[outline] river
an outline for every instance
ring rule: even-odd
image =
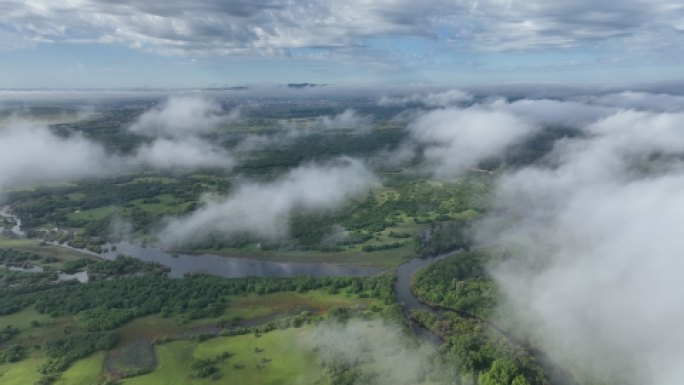
[[[121,242],[114,244],[108,244],[104,246],[107,252],[97,254],[80,249],[76,250],[102,258],[113,260],[121,253],[145,261],[154,262],[170,268],[169,277],[179,278],[188,273],[205,273],[230,278],[253,276],[283,277],[304,276],[369,276],[381,273],[383,269],[362,266],[321,263],[285,262],[262,261],[243,257],[231,257],[208,254],[199,254],[195,255],[170,253],[155,247],[135,245],[129,242]],[[412,310],[424,310],[438,314],[438,311],[421,303],[413,294],[410,287],[412,276],[419,270],[438,260],[444,259],[454,253],[448,253],[436,257],[424,259],[415,258],[401,265],[396,269],[397,279],[394,289],[397,301],[403,306],[403,312],[407,317]],[[417,335],[434,344],[442,343],[438,337],[409,320],[410,327]],[[19,218],[9,213],[6,207],[0,211],[0,215],[11,219],[18,224],[11,231],[17,236],[24,236]],[[77,279],[82,282],[87,282],[87,278],[63,275],[59,279]],[[58,245],[62,247],[69,247],[65,245]]]
[[[415,258],[399,266],[396,270],[397,279],[395,285],[394,290],[397,301],[401,304],[405,318],[408,320],[409,326],[415,334],[427,341],[435,345],[439,345],[443,342],[439,337],[411,320],[409,316],[412,310],[420,310],[430,312],[436,314],[441,317],[441,311],[421,303],[411,290],[411,283],[413,275],[418,271],[437,261],[444,259],[456,253],[452,252],[429,258]]]
[[[97,255],[111,260],[121,253],[144,261],[155,262],[170,268],[169,276],[177,278],[187,273],[200,272],[230,278],[234,278],[250,276],[270,276],[281,277],[304,276],[366,276],[375,275],[383,270],[371,267],[322,263],[282,262],[263,261],[240,257],[230,257],[207,254],[190,255],[184,254],[172,254],[157,248],[147,246],[145,247],[126,242],[115,243],[116,250],[112,251],[112,245],[105,245],[110,251]]]

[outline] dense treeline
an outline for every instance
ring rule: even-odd
[[[263,294],[284,291],[306,291],[325,288],[334,291],[347,289],[351,292],[382,299],[391,302],[393,298],[392,287],[393,277],[388,275],[373,277],[350,277],[246,278],[226,279],[196,274],[185,279],[173,279],[155,276],[149,277],[131,277],[94,282],[87,285],[69,282],[57,284],[0,289],[0,314],[10,314],[30,305],[34,305],[37,311],[54,316],[67,315],[77,315],[78,322],[85,330],[94,331],[111,330],[135,318],[151,314],[160,314],[165,317],[180,316],[186,320],[220,315],[227,304],[225,297],[229,295],[254,293]]]
[[[461,252],[433,264],[415,274],[412,283],[412,289],[418,298],[428,303],[441,306],[448,310],[440,316],[422,311],[414,311],[410,317],[448,342],[444,346],[440,356],[447,368],[451,366],[462,385],[543,385],[548,383],[543,370],[526,348],[520,345],[486,321],[496,304],[498,294],[496,286],[487,274],[487,266],[496,256],[482,250],[474,250]]]
[[[419,257],[424,258],[435,256],[448,252],[460,249],[468,249],[471,245],[471,237],[469,233],[469,222],[465,220],[454,221],[431,223],[426,230],[422,233],[418,244],[417,253]]]
[[[486,268],[490,255],[480,250],[461,252],[443,260],[434,263],[426,268],[421,270],[414,275],[412,283],[412,289],[416,296],[426,302],[450,308],[458,312],[485,318],[496,305],[497,292],[495,283],[488,276]]]
[[[65,262],[62,267],[62,271],[68,274],[72,274],[81,271],[87,271],[89,276],[90,280],[137,275],[150,276],[165,276],[171,269],[158,263],[143,261],[130,256],[120,254],[113,260],[98,260],[87,258],[83,258]]]
[[[0,265],[20,267],[25,265],[29,262],[33,262],[43,260],[42,257],[34,253],[30,253],[16,250],[12,249],[0,249]]]
[[[102,332],[98,333],[86,333],[67,336],[45,342],[42,347],[49,359],[38,369],[42,376],[36,385],[45,385],[54,383],[59,377],[60,373],[67,369],[71,364],[97,351],[111,349],[116,345],[118,338],[117,334],[113,332]]]
[[[157,313],[163,317],[177,317],[182,322],[197,318],[216,317],[222,314],[228,304],[227,296],[242,294],[265,294],[284,291],[304,292],[317,289],[325,289],[333,293],[343,290],[360,296],[384,299],[388,304],[393,301],[392,288],[395,276],[385,275],[370,277],[297,277],[293,278],[255,277],[228,279],[204,275],[191,275],[183,279],[173,279],[162,276],[153,275],[147,277],[137,276],[97,281],[84,285],[73,282],[27,285],[0,289],[0,314],[10,314],[32,305],[37,311],[55,317],[64,316],[74,316],[76,328],[65,329],[66,336],[44,342],[42,348],[49,359],[39,369],[42,375],[38,384],[43,385],[51,384],[58,380],[61,372],[68,368],[72,363],[98,350],[108,350],[114,347],[117,341],[116,329],[132,319]],[[262,333],[279,328],[299,327],[318,318],[307,311],[300,314],[250,327],[233,327],[225,329],[226,335],[249,333]],[[0,352],[0,362],[16,362],[26,357],[25,349],[18,345],[13,345]],[[198,364],[194,371],[196,377],[211,376],[217,378],[221,375],[213,369],[213,364]],[[12,326],[0,331],[0,342],[11,340],[20,331]],[[337,313],[345,314],[355,309],[338,309]]]
[[[10,346],[6,349],[0,352],[0,364],[7,363],[11,363],[20,361],[26,357],[26,349],[21,345],[16,344]]]
[[[522,346],[517,344],[504,335],[480,320],[462,317],[452,312],[447,312],[440,318],[431,313],[420,311],[416,311],[410,316],[416,321],[436,334],[446,341],[440,352],[440,359],[445,367],[451,369],[452,375],[460,385],[548,385],[543,369],[532,355]]]
[[[38,285],[47,284],[54,282],[58,279],[58,274],[55,272],[30,272],[14,271],[4,268],[0,268],[0,288],[24,285]],[[2,310],[0,310],[0,315],[2,315]]]
[[[136,147],[146,139],[142,136],[131,132],[125,128],[143,111],[140,107],[131,108],[127,106],[123,108],[113,106],[105,111],[100,111],[88,119],[83,120],[71,123],[59,124],[51,126],[52,130],[57,134],[64,137],[69,136],[76,132],[84,136],[89,139],[102,144],[105,148],[111,152],[120,153],[129,153]]]
[[[103,260],[87,258],[66,261],[60,265],[49,265],[61,261],[53,257],[41,257],[35,254],[22,252],[10,249],[0,249],[0,264],[4,264],[6,268],[0,268],[0,288],[12,286],[55,283],[58,279],[57,269],[67,274],[72,274],[86,270],[90,281],[95,280],[137,275],[142,276],[165,276],[171,269],[157,263],[142,261],[129,256],[120,255],[113,260]],[[48,265],[38,266],[46,271],[32,271],[28,272],[12,270],[6,267],[33,268],[36,261]]]
[[[48,224],[66,228],[84,228],[89,235],[106,235],[110,230],[109,226],[112,219],[107,217],[92,219],[81,218],[70,215],[75,212],[107,207],[118,207],[116,214],[122,219],[130,221],[137,232],[148,229],[159,216],[149,210],[145,210],[131,201],[139,200],[143,203],[151,204],[159,203],[153,200],[160,195],[169,195],[175,198],[172,205],[157,214],[178,213],[178,209],[187,209],[192,206],[178,203],[190,203],[198,201],[201,194],[208,191],[225,193],[230,186],[224,179],[218,178],[197,179],[190,176],[172,176],[173,178],[163,183],[153,178],[147,180],[138,175],[124,175],[110,178],[104,182],[100,179],[82,180],[77,183],[63,186],[42,187],[28,191],[17,191],[10,194],[8,198],[13,210],[22,220],[23,227],[37,227]]]
[[[289,143],[283,143],[279,146],[269,147],[251,154],[239,168],[239,170],[248,174],[255,173],[262,173],[266,170],[277,170],[294,167],[305,161],[324,160],[340,156],[369,155],[379,150],[395,148],[406,136],[406,131],[399,129],[384,129],[367,132],[357,132],[353,130],[341,130],[317,132],[302,136]]]
[[[19,330],[15,327],[11,325],[9,325],[4,328],[0,329],[0,343],[7,341],[19,333]]]

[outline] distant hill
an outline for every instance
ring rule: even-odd
[[[326,84],[325,84],[305,83],[289,83],[285,86],[289,88],[300,89],[318,87],[324,87],[328,85]]]

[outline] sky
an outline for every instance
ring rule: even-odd
[[[615,84],[635,82],[665,82],[684,79],[681,68],[684,58],[684,4],[677,0],[523,0],[308,0],[120,0],[0,0],[0,88],[208,87],[306,82],[345,85],[389,84],[396,85],[462,85],[504,83]]]

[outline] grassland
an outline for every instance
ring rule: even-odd
[[[228,325],[248,327],[260,325],[273,320],[305,313],[324,318],[328,312],[336,308],[360,309],[381,308],[385,305],[379,299],[365,298],[343,291],[333,294],[326,290],[313,290],[305,292],[278,292],[261,295],[227,295],[228,306],[220,315],[187,321],[184,317],[164,317],[153,315],[137,318],[116,329],[119,343],[109,352],[99,351],[75,362],[64,371],[55,384],[60,385],[86,385],[101,384],[110,379],[122,379],[122,384],[209,384],[213,383],[232,384],[327,384],[325,372],[316,362],[313,351],[297,342],[313,327],[305,324],[298,328],[277,329],[269,332],[229,336],[218,336],[205,341],[197,336],[215,333]],[[0,345],[0,352],[12,345],[18,344],[27,348],[27,357],[19,362],[0,364],[0,384],[33,384],[41,378],[37,370],[47,359],[45,350],[35,348],[47,341],[79,332],[80,325],[74,316],[53,317],[38,312],[31,306],[18,312],[0,317],[0,329],[11,325],[19,330],[18,334]],[[215,364],[221,379],[201,378],[193,375],[192,363],[197,360],[210,359],[223,352],[229,352],[231,357]],[[171,341],[156,344],[155,341]]]
[[[56,385],[92,385],[101,383],[103,379],[102,369],[106,354],[105,352],[97,352],[88,357],[78,361],[62,374],[61,378],[56,383]]]
[[[10,340],[0,344],[0,350],[1,350],[12,344],[20,344],[24,346],[34,346],[46,340],[62,336],[66,330],[71,330],[75,329],[76,324],[73,318],[69,317],[63,317],[53,318],[46,314],[39,314],[32,306],[16,313],[0,317],[0,330],[12,325],[19,329],[19,334]]]
[[[253,334],[227,337],[218,337],[201,343],[193,341],[174,341],[157,347],[159,362],[157,369],[152,373],[124,380],[122,384],[133,385],[162,384],[174,385],[197,384],[262,384],[266,385],[289,384],[326,384],[323,368],[316,364],[314,353],[297,343],[308,330],[308,328],[298,328],[296,329],[277,330],[257,336]],[[210,359],[226,351],[232,354],[230,358],[215,365],[221,372],[220,381],[209,378],[197,378],[192,376],[191,363],[196,360]]]
[[[36,369],[43,363],[44,359],[41,357],[30,357],[28,358],[16,363],[7,363],[0,366],[0,382],[4,385],[28,385],[36,383],[39,379],[40,375]]]

